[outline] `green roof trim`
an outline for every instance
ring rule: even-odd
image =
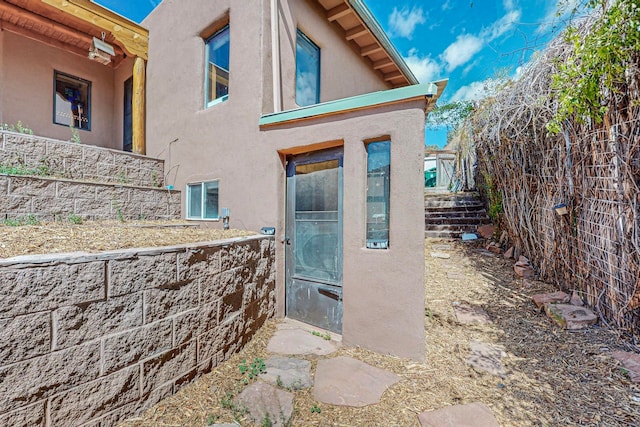
[[[285,111],[263,115],[259,120],[259,126],[266,126],[321,116],[337,114],[396,102],[422,96],[437,99],[446,85],[446,80],[438,82],[407,86],[399,88],[369,93],[352,97],[345,98]]]
[[[398,66],[409,82],[413,85],[419,84],[418,80],[407,65],[403,58],[398,51],[393,43],[389,39],[387,35],[369,9],[362,0],[348,0],[349,4],[360,17],[364,23]]]

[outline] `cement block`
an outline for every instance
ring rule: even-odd
[[[597,323],[597,316],[590,310],[588,308],[566,304],[552,304],[550,303],[545,305],[545,310],[548,316],[552,319],[559,325],[564,328],[570,330],[581,329],[593,324]]]
[[[96,185],[68,182],[64,181],[57,182],[57,191],[56,195],[58,198],[69,199],[84,199],[91,200],[96,199]]]
[[[13,195],[48,197],[54,197],[56,190],[56,181],[32,177],[15,176],[10,178],[8,194]]]
[[[3,195],[0,199],[0,212],[5,213],[12,213],[8,216],[11,217],[21,216],[17,214],[26,214],[32,212],[32,205],[31,203],[32,197],[28,196],[5,196]]]
[[[120,406],[138,399],[140,394],[140,369],[135,366],[117,372],[58,395],[51,399],[50,406],[50,413],[51,425],[79,425]]]
[[[198,306],[199,291],[197,282],[191,281],[181,281],[144,291],[145,305],[145,323],[150,323],[178,313],[185,312]]]
[[[142,385],[144,395],[159,387],[165,383],[179,378],[196,367],[196,342],[193,340],[169,351],[162,353],[154,358],[144,362],[142,369],[143,373]]]
[[[17,315],[54,309],[63,304],[76,304],[103,299],[105,294],[105,273],[104,262],[98,261],[80,264],[61,264],[49,267],[15,268],[6,268],[0,269],[0,282],[3,288],[3,296],[0,300],[0,318],[5,318]]]
[[[156,288],[176,281],[176,254],[172,253],[167,253],[156,255],[145,255],[137,257],[120,260],[114,260],[109,262],[110,277],[109,284],[109,295],[114,296],[132,293],[147,289]]]
[[[144,359],[152,357],[160,353],[167,351],[172,348],[172,320],[165,320],[167,321],[158,322],[103,339],[103,351],[104,369],[105,373],[110,373]]]
[[[0,366],[6,365],[23,360],[38,356],[49,352],[51,347],[50,337],[51,335],[51,316],[49,312],[42,312],[13,318],[0,320]]]
[[[226,271],[214,276],[206,276],[201,279],[202,303],[209,303],[219,299],[226,295],[232,294],[243,289],[245,283],[249,283],[252,279],[252,273],[249,268],[239,267],[234,269]]]
[[[56,320],[56,349],[64,348],[84,342],[98,337],[141,326],[143,322],[143,302],[142,293],[138,293],[114,298],[104,301],[99,301],[91,303],[61,307],[53,313]]]
[[[107,150],[97,147],[93,147],[83,146],[83,160],[89,164],[106,163],[114,163],[115,153],[112,151]]]
[[[27,406],[5,414],[0,415],[0,425],[5,426],[29,426],[40,427],[44,426],[45,418],[45,405],[43,400],[32,405]]]
[[[73,199],[59,198],[46,198],[34,197],[32,200],[32,207],[31,212],[36,214],[65,215],[65,216],[74,212],[74,203]]]
[[[0,368],[0,397],[0,412],[5,412],[17,409],[25,405],[45,399],[56,394],[97,378],[100,374],[100,343],[92,343],[56,352]]]
[[[249,266],[256,263],[261,257],[261,243],[257,240],[254,240],[232,245],[224,249],[221,255],[221,270],[223,271],[243,266]]]
[[[174,346],[179,345],[207,331],[214,329],[218,326],[218,303],[215,302],[211,304],[204,304],[195,309],[193,309],[179,315],[174,318]]]
[[[74,211],[77,213],[81,213],[87,215],[94,215],[107,216],[111,214],[111,201],[102,199],[92,200],[87,200],[79,199],[74,201]]]
[[[81,146],[76,144],[70,143],[61,142],[53,141],[47,141],[46,146],[46,154],[49,159],[58,158],[72,158],[81,159],[83,150]]]

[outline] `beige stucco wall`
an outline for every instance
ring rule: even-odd
[[[347,345],[361,345],[376,351],[420,359],[424,356],[424,302],[422,181],[425,101],[416,101],[290,125],[260,130],[258,121],[265,108],[272,106],[269,2],[261,2],[261,6],[227,0],[192,0],[187,8],[180,0],[164,0],[144,22],[150,33],[149,58],[147,70],[147,154],[165,159],[168,183],[184,190],[187,183],[218,179],[220,185],[219,206],[231,208],[230,226],[258,231],[263,226],[276,226],[276,261],[279,314],[284,315],[284,285],[285,165],[281,154],[296,147],[333,141],[344,146],[344,305],[343,340]],[[322,99],[339,98],[387,88],[329,26],[317,9],[308,7],[307,0],[282,1],[291,15],[284,32],[294,38],[283,40],[283,91],[286,105],[291,106],[294,99],[295,62],[286,52],[295,50],[295,29],[299,18],[307,32],[323,46],[323,89],[328,94]],[[391,248],[385,251],[365,249],[366,139],[389,135],[392,142]],[[229,13],[231,46],[229,100],[204,110],[204,44],[201,33]],[[327,72],[329,68],[341,70],[339,79]],[[220,222],[210,221],[206,225],[220,227]]]
[[[9,32],[4,31],[1,55],[3,71],[1,78],[4,89],[0,94],[0,104],[2,121],[13,125],[19,120],[30,127],[36,134],[67,141],[71,136],[70,128],[53,123],[53,88],[54,70],[82,78],[91,82],[91,131],[79,130],[80,138],[83,143],[110,148],[121,149],[122,133],[122,83],[125,79],[121,74],[131,75],[131,65],[123,64],[118,71],[103,65]]]

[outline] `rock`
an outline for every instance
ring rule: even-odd
[[[431,254],[430,254],[432,258],[448,259],[450,258],[450,254],[441,252],[431,252]]]
[[[400,381],[400,377],[388,371],[374,367],[350,357],[341,356],[330,359],[322,359],[318,361],[315,376],[315,385],[313,389],[313,398],[318,401],[335,405],[361,407],[378,403],[387,388]]]
[[[464,304],[454,304],[453,308],[457,321],[462,324],[471,324],[478,323],[483,324],[492,323],[491,319],[487,313],[479,306]]]
[[[511,247],[505,251],[504,255],[503,255],[505,259],[513,259],[514,257],[514,247]]]
[[[497,243],[492,243],[486,247],[487,250],[495,254],[500,254],[502,253],[502,249],[500,247]]]
[[[570,300],[570,304],[576,306],[582,306],[585,304],[584,303],[581,297],[579,296],[577,291],[575,289],[572,293],[571,299]]]
[[[293,412],[293,404],[294,394],[274,387],[262,381],[257,381],[244,389],[235,399],[237,406],[246,408],[253,421],[261,425],[265,425],[264,420],[270,420],[270,426],[286,426]]]
[[[521,263],[523,263],[529,265],[530,263],[529,259],[522,255],[521,254],[518,258],[518,262]]]
[[[452,246],[447,244],[435,244],[431,246],[434,251],[448,251],[452,249]]]
[[[491,225],[482,225],[477,228],[478,234],[484,238],[484,239],[488,239],[492,237],[496,231],[495,226]]]
[[[483,256],[494,257],[495,257],[495,254],[485,249],[477,249],[473,252],[475,252]]]
[[[492,412],[488,407],[479,402],[474,402],[466,405],[457,405],[421,413],[418,417],[421,427],[500,427]]]
[[[506,374],[504,367],[501,362],[501,359],[506,356],[506,354],[503,349],[497,346],[477,341],[471,341],[470,344],[471,353],[467,359],[467,363],[475,370],[480,373],[487,372],[493,375],[499,376],[504,378]]]
[[[545,304],[552,303],[565,303],[569,301],[569,295],[561,291],[558,292],[541,294],[537,294],[532,296],[533,301],[537,308],[542,308]]]
[[[516,275],[520,278],[526,278],[524,279],[532,278],[535,276],[535,272],[531,266],[529,265],[519,265],[516,263],[513,268]]]
[[[293,358],[279,357],[271,357],[265,361],[266,373],[260,374],[260,379],[272,385],[286,388],[290,390],[298,390],[308,388],[312,386],[312,382],[310,374],[311,367],[311,363],[305,360]]]
[[[311,354],[320,355],[327,355],[334,352],[338,349],[338,343],[332,340],[326,340],[321,337],[314,335],[310,332],[294,326],[280,329],[276,332],[269,342],[267,348],[269,352],[280,354],[291,355]]]
[[[612,353],[612,357],[621,362],[626,370],[630,378],[631,382],[636,383],[640,383],[640,355],[635,353],[620,351],[616,351]]]
[[[548,316],[564,329],[571,330],[582,329],[597,322],[597,317],[590,309],[583,307],[578,307],[566,304],[555,304],[549,303],[545,305],[545,310]]]

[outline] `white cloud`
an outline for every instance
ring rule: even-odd
[[[396,36],[411,39],[416,26],[426,22],[426,18],[422,8],[416,7],[409,9],[405,7],[399,10],[395,6],[389,18],[389,32],[391,36]]]
[[[503,16],[488,27],[481,30],[479,34],[460,34],[453,43],[448,46],[442,54],[441,58],[446,64],[447,71],[450,72],[468,62],[489,43],[500,37],[509,31],[513,29],[520,20],[521,14],[521,10],[510,10]],[[505,0],[505,8],[514,6],[512,1]]]
[[[521,16],[521,10],[511,10],[505,15],[489,27],[485,29],[481,32],[481,37],[485,39],[488,42],[492,41],[496,39],[501,36],[508,31],[514,28],[519,21]]]
[[[403,58],[420,83],[426,83],[436,80],[441,76],[442,68],[437,61],[433,59],[429,56],[421,57],[416,49],[411,49],[406,57]]]
[[[454,94],[451,98],[451,102],[457,101],[461,101],[478,100],[486,97],[487,93],[484,82],[480,81],[476,81],[468,85],[460,87]]]
[[[541,22],[533,34],[538,35],[544,34],[551,31],[561,23],[567,20],[570,16],[581,4],[581,0],[564,0],[562,1],[552,0],[547,1],[545,16],[541,18]]]
[[[450,72],[469,61],[477,53],[484,47],[484,41],[476,36],[468,34],[464,34],[458,36],[455,42],[448,46],[442,54],[441,56],[446,64],[447,70]]]
[[[514,1],[512,0],[503,0],[503,6],[506,11],[510,11],[514,9],[515,7]]]
[[[442,4],[441,9],[444,11],[454,8],[453,7],[451,3],[453,2],[451,0],[447,0]]]

